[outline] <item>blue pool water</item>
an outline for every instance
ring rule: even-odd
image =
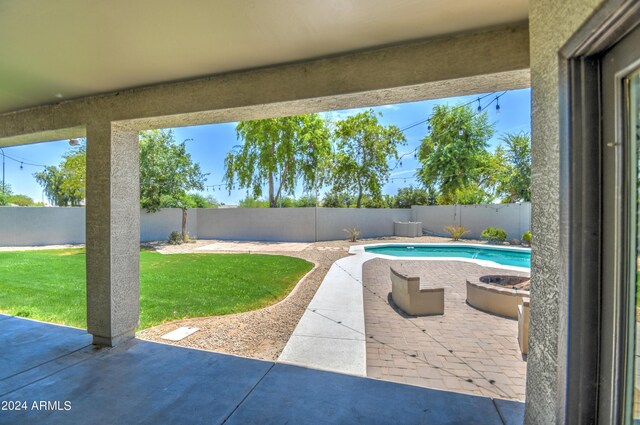
[[[380,246],[365,247],[366,252],[402,257],[443,257],[466,258],[491,261],[503,265],[530,268],[530,250],[526,249],[515,249],[491,247],[479,246],[441,246],[401,245],[384,245]]]

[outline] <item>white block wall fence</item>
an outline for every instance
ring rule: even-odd
[[[418,221],[423,223],[423,231],[429,234],[440,235],[446,235],[444,228],[449,225],[463,225],[471,232],[465,236],[471,238],[479,238],[482,231],[489,226],[503,228],[507,233],[509,239],[520,238],[526,231],[530,230],[531,216],[531,203],[524,203],[471,205],[433,206],[412,206],[412,221]]]
[[[419,221],[423,223],[423,229],[427,234],[446,235],[444,227],[448,225],[463,225],[471,230],[469,237],[477,238],[482,230],[489,226],[497,226],[506,230],[510,238],[518,238],[530,228],[530,203],[466,206],[415,206],[410,209],[289,208],[277,209],[188,209],[188,232],[193,236],[203,239],[306,242],[327,240],[346,239],[347,235],[344,229],[355,227],[362,231],[360,238],[392,236],[394,231],[394,221]],[[85,208],[35,207],[0,207],[0,246],[20,246],[85,243]],[[181,229],[181,209],[165,209],[152,214],[141,211],[140,241],[167,240],[169,232]]]

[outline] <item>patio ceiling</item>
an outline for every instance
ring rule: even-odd
[[[123,89],[329,56],[380,46],[447,35],[526,21],[528,14],[528,0],[341,0],[288,0],[266,1],[258,0],[176,1],[134,2],[127,0],[56,0],[2,1],[0,9],[0,113]]]

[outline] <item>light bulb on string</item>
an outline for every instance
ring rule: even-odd
[[[20,170],[23,170],[23,162],[21,162],[20,165]]]
[[[478,102],[477,111],[479,114],[482,110],[481,104],[480,102],[480,98],[478,98],[477,101]]]
[[[499,97],[496,97],[496,114],[499,115],[500,115],[500,108],[499,101]]]
[[[458,136],[462,136],[464,135],[464,131],[462,127],[460,127],[459,130],[458,134],[460,135]]]
[[[428,133],[429,132],[430,132],[432,128],[430,124],[427,126]]]

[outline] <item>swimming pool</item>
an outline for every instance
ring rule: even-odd
[[[448,257],[474,259],[480,260],[491,261],[501,265],[530,268],[530,250],[521,248],[496,247],[473,245],[434,245],[418,244],[414,245],[408,244],[389,244],[364,247],[366,252],[401,257]]]

